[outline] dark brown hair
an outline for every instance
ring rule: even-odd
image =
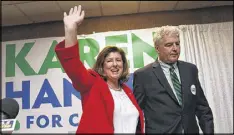
[[[123,72],[120,78],[119,79],[119,83],[123,83],[128,81],[129,77],[129,69],[125,53],[123,50],[124,49],[119,48],[115,46],[107,46],[98,54],[96,62],[93,67],[94,72],[95,70],[106,82],[107,78],[102,74],[104,74],[103,69],[105,58],[112,52],[117,52],[121,55],[123,63]]]

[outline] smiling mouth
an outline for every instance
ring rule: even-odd
[[[118,73],[118,71],[111,71],[114,73]]]
[[[110,71],[114,74],[116,74],[120,71],[118,70],[112,70]]]

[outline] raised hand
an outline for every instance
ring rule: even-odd
[[[70,29],[76,29],[78,25],[80,25],[84,19],[85,13],[81,8],[81,5],[77,6],[79,7],[75,6],[74,8],[71,8],[68,15],[66,14],[68,13],[64,12],[64,16],[63,20],[64,22],[65,28]]]
[[[64,17],[63,22],[64,20],[65,34],[65,47],[69,47],[75,45],[77,42],[77,26],[81,24],[84,19],[85,14],[84,11],[81,10],[81,6],[79,4],[78,8],[76,5],[75,7],[70,9],[68,16],[65,11],[64,13]]]

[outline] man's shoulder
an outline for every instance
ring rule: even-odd
[[[180,65],[181,64],[183,66],[194,68],[198,67],[194,64],[189,62],[188,62],[180,60],[178,61]]]
[[[152,67],[154,62],[151,63],[143,67],[138,69],[134,72],[135,74],[139,73],[143,73],[144,71],[144,73],[147,72],[148,72],[152,70]]]

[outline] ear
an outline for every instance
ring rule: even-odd
[[[154,47],[156,48],[155,49],[158,54],[159,54],[159,49],[158,45]]]

